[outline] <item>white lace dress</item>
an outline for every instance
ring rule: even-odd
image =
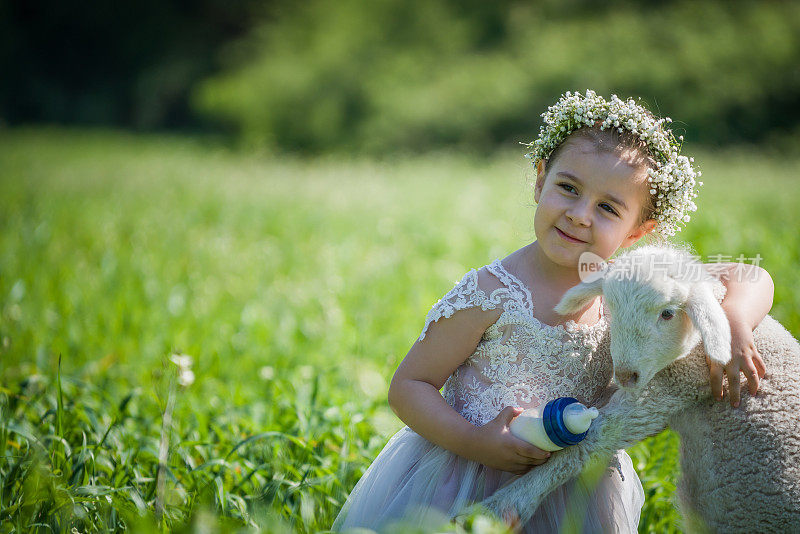
[[[442,393],[447,403],[473,424],[481,426],[492,420],[506,406],[534,407],[561,396],[573,396],[591,407],[612,375],[608,355],[600,356],[596,349],[607,328],[605,315],[595,325],[581,325],[571,322],[557,326],[546,325],[533,316],[532,298],[528,288],[506,270],[499,259],[485,268],[503,284],[488,294],[479,286],[477,270],[471,270],[429,312],[420,340],[431,323],[466,308],[503,309],[499,319],[486,330],[475,351],[446,381]],[[432,443],[405,426],[393,436],[353,489],[332,527],[335,531],[363,527],[381,531],[391,530],[392,523],[432,529],[474,503],[482,500],[519,475],[491,468],[459,456]],[[627,454],[620,450],[597,486],[591,490],[578,480],[557,489],[543,502],[530,522],[523,527],[525,532],[558,532],[569,505],[583,515],[583,532],[636,532],[644,496],[642,487]]]

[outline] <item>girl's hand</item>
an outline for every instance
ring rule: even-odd
[[[755,347],[752,330],[746,322],[729,316],[732,340],[732,359],[724,368],[724,372],[728,379],[729,394],[731,406],[738,407],[740,400],[740,372],[744,373],[746,377],[750,394],[755,395],[759,386],[759,379],[764,377],[766,368],[762,358]],[[723,379],[723,367],[708,360],[710,375],[710,383],[713,395],[718,401],[723,399],[722,377]]]
[[[480,462],[490,467],[520,475],[526,473],[534,466],[541,465],[550,457],[550,453],[514,436],[510,431],[509,426],[510,422],[524,410],[520,408],[514,408],[509,406],[505,408],[491,421],[478,429],[479,434],[481,455]]]

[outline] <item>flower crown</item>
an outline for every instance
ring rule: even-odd
[[[648,169],[647,179],[650,184],[650,194],[654,195],[655,205],[654,219],[659,223],[655,231],[664,236],[671,236],[681,229],[679,224],[690,220],[689,212],[697,211],[697,207],[693,201],[696,196],[695,186],[701,186],[702,182],[695,181],[702,175],[692,167],[693,159],[679,155],[683,136],[676,139],[671,130],[664,128],[664,124],[673,122],[670,118],[655,119],[650,112],[631,99],[623,101],[613,94],[610,103],[593,91],[587,90],[585,95],[568,92],[543,114],[544,123],[536,140],[527,144],[532,150],[525,156],[530,158],[534,166],[550,157],[553,151],[574,131],[582,127],[599,125],[601,130],[614,127],[620,132],[627,129],[645,143],[656,164],[656,169]]]

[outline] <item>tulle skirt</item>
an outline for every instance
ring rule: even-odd
[[[392,525],[431,530],[441,526],[468,506],[484,499],[519,475],[494,469],[456,455],[424,439],[407,426],[393,436],[353,489],[332,527],[335,532],[364,527],[380,532],[393,530]],[[619,451],[597,485],[589,489],[581,479],[576,479],[553,491],[542,503],[531,520],[521,528],[526,533],[558,532],[568,509],[583,516],[583,532],[636,532],[645,493],[625,451]]]

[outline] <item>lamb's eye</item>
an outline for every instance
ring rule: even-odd
[[[665,320],[669,320],[673,318],[675,316],[675,312],[670,309],[666,309],[661,312],[660,317]]]

